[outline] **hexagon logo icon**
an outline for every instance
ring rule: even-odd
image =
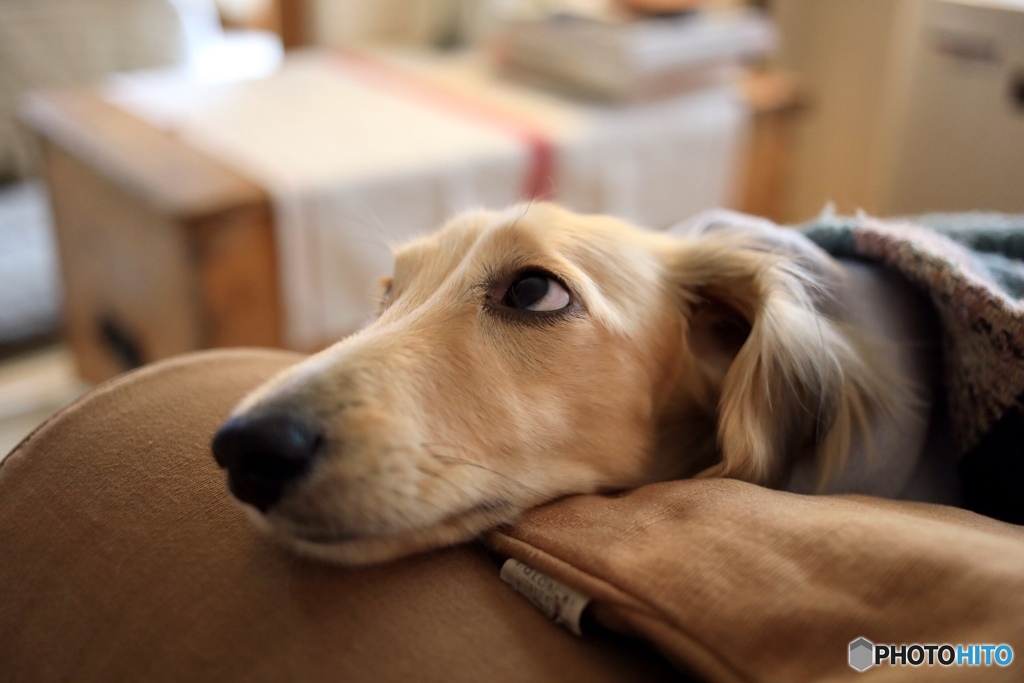
[[[874,646],[872,642],[862,637],[861,637],[849,643],[849,665],[858,671],[862,672],[873,666],[873,654]]]

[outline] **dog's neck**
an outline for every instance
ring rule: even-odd
[[[720,457],[716,443],[717,439],[714,419],[702,411],[691,406],[680,410],[670,417],[667,416],[659,421],[653,447],[654,455],[650,475],[650,481],[665,481],[692,477],[714,464]]]

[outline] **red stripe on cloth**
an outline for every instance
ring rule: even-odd
[[[554,194],[554,161],[553,144],[540,126],[514,113],[487,102],[474,99],[465,93],[442,83],[409,71],[368,54],[349,49],[337,49],[332,52],[349,73],[376,86],[382,86],[445,111],[501,131],[520,142],[529,152],[530,162],[522,191],[523,199],[551,199]]]

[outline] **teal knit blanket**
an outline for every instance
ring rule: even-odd
[[[834,256],[863,258],[890,267],[929,294],[943,324],[943,350],[948,409],[956,444],[962,456],[981,451],[981,456],[972,456],[987,477],[1024,476],[1024,298],[1024,215],[971,213],[926,215],[904,220],[881,220],[863,216],[851,218],[825,215],[800,227],[804,234]],[[1024,500],[1024,488],[1013,488],[1012,495]]]

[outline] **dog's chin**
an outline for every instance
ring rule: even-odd
[[[378,533],[339,533],[306,529],[297,530],[271,520],[246,505],[247,511],[261,529],[290,551],[309,558],[347,566],[355,566],[379,563],[468,541],[485,531],[512,521],[518,516],[519,510],[507,503],[477,506],[448,516],[438,522],[423,527]]]

